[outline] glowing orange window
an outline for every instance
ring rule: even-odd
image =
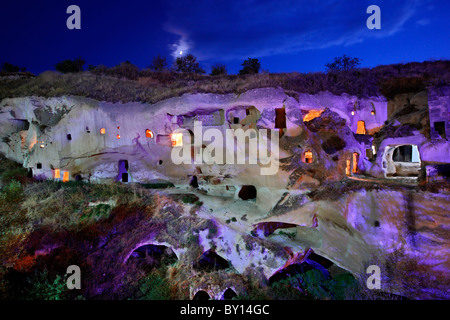
[[[350,174],[351,165],[351,161],[350,160],[346,160],[346,175],[349,176]]]
[[[153,133],[150,129],[146,129],[145,133],[147,138],[152,138],[154,137]]]
[[[69,173],[70,172],[66,171],[64,172],[63,173],[63,182],[65,182],[69,181]]]
[[[61,178],[60,177],[60,171],[59,169],[55,169],[54,171],[53,169],[53,174],[55,179]]]
[[[359,154],[355,152],[353,154],[353,165],[352,172],[355,173],[357,172],[358,168]]]
[[[305,152],[304,155],[304,162],[307,163],[312,163],[313,159],[313,155],[311,151],[309,150]]]
[[[367,132],[365,126],[365,122],[363,121],[358,121],[357,124],[357,132],[355,133],[360,134],[367,134]]]
[[[182,146],[183,144],[182,133],[173,133],[171,134],[171,138],[172,146],[174,147],[178,146]]]
[[[117,139],[120,139],[121,138],[120,135],[121,134],[117,134]]]
[[[101,128],[100,131],[101,134],[105,134],[106,131],[105,128]]]

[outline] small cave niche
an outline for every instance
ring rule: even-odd
[[[198,188],[199,187],[198,182],[197,176],[193,175],[195,176],[192,176],[191,181],[190,179],[189,185],[194,188]]]
[[[194,296],[192,300],[210,300],[210,296],[209,295],[206,291],[202,290],[199,290]]]
[[[72,138],[71,134],[67,134],[67,139],[68,141],[72,140]]]
[[[148,244],[139,247],[133,251],[128,260],[128,262],[132,263],[136,263],[137,266],[143,269],[148,271],[156,267],[163,265],[168,265],[173,263],[177,261],[177,257],[171,248],[163,245],[156,245]]]
[[[36,163],[36,168],[38,169],[42,169],[42,163]]]
[[[230,263],[225,259],[217,254],[217,253],[210,249],[210,250],[205,251],[195,263],[194,262],[193,268],[198,271],[211,272],[211,271],[222,270],[226,269],[231,267]]]
[[[376,227],[380,227],[380,223],[378,220],[374,222],[374,226]]]
[[[313,161],[314,160],[312,151],[308,149],[309,150],[307,150],[303,153],[302,162],[305,163],[312,163]]]
[[[227,288],[223,294],[222,299],[223,300],[231,300],[236,297],[237,297],[237,295],[235,291],[233,289],[229,288],[228,289]]]
[[[245,200],[247,200],[256,199],[257,195],[257,191],[254,185],[243,185],[240,190],[238,195],[240,199]]]
[[[75,175],[75,181],[82,181],[82,176],[80,174],[76,174],[78,175]]]

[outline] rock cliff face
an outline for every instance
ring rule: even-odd
[[[449,261],[449,240],[448,233],[450,200],[448,193],[419,192],[417,187],[398,185],[394,188],[384,188],[387,178],[412,174],[418,176],[427,164],[449,163],[450,145],[445,139],[431,141],[423,129],[428,124],[420,118],[426,114],[425,94],[407,96],[409,102],[419,107],[403,106],[397,101],[388,103],[382,96],[364,99],[346,95],[338,96],[327,93],[312,95],[300,94],[295,98],[289,96],[281,89],[256,89],[240,95],[195,94],[169,99],[153,105],[137,103],[107,103],[79,97],[40,98],[32,97],[5,99],[0,104],[0,151],[9,158],[21,163],[37,178],[99,182],[148,183],[164,181],[174,183],[177,188],[160,192],[169,196],[175,193],[195,192],[204,205],[194,213],[203,220],[212,219],[218,228],[218,235],[211,241],[206,228],[197,235],[202,253],[212,249],[232,264],[239,275],[257,267],[266,278],[291,265],[305,260],[311,250],[340,267],[360,277],[369,265],[376,264],[383,268],[383,290],[411,297],[430,298],[448,297]],[[187,249],[181,243],[167,243],[157,237],[142,237],[136,248],[147,245],[169,245],[180,260]],[[412,107],[420,127],[407,128],[409,121],[401,111]],[[370,188],[346,188],[346,184],[358,179],[370,184]],[[224,294],[220,288],[208,289],[212,295],[217,296]],[[388,116],[388,109],[400,119],[396,122]],[[289,237],[279,231],[283,228],[291,232]],[[198,288],[204,286],[204,279],[198,279]],[[232,155],[233,162],[225,161],[228,153]],[[405,150],[412,149],[409,161]],[[243,163],[238,162],[238,155],[243,154]],[[263,174],[268,167],[277,170]],[[240,223],[228,223],[232,217]],[[404,281],[415,277],[415,282]]]

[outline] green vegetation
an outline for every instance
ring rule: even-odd
[[[326,90],[334,94],[340,95],[344,93],[363,97],[379,95],[382,91],[392,88],[390,94],[407,90],[407,86],[394,85],[401,82],[408,84],[412,78],[418,78],[427,86],[438,86],[450,83],[450,61],[444,60],[413,63],[379,66],[371,69],[361,68],[348,71],[325,73],[320,72],[303,74],[299,73],[258,73],[254,74],[213,76],[194,73],[163,71],[139,70],[129,65],[109,68],[99,66],[91,71],[62,74],[49,71],[32,78],[9,79],[5,78],[0,80],[0,99],[35,95],[45,97],[68,95],[84,96],[101,101],[120,102],[138,101],[148,103],[155,103],[165,99],[182,95],[186,93],[212,93],[221,94],[232,93],[239,94],[255,88],[282,87],[288,95],[296,96],[297,92],[313,94]],[[126,69],[134,70],[127,74]]]
[[[139,283],[140,291],[142,295],[141,300],[170,300],[174,298],[172,293],[171,286],[168,281],[164,277],[162,273],[157,271],[154,271],[142,279]]]

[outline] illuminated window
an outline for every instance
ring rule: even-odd
[[[105,134],[106,131],[105,128],[101,128],[100,131],[101,134]]]
[[[173,133],[171,134],[171,138],[172,146],[174,147],[178,146],[182,146],[183,145],[182,141],[183,141],[182,137],[182,133]]]
[[[65,182],[69,181],[69,173],[70,172],[66,171],[64,172],[63,173],[63,182]]]
[[[44,148],[45,146],[43,142],[41,145],[40,143],[40,148]]]
[[[355,173],[357,172],[358,168],[359,154],[355,152],[353,154],[353,165],[352,172]]]
[[[311,151],[309,150],[307,150],[304,154],[304,161],[302,162],[307,163],[312,163],[313,161],[313,155]]]
[[[363,121],[358,121],[357,124],[357,132],[355,133],[360,134],[367,134],[367,132],[365,126],[365,122]]]
[[[371,112],[372,115],[375,115],[375,111],[373,109]]]
[[[55,169],[54,171],[53,169],[53,178],[57,179],[60,178],[60,171],[59,169]]]
[[[154,137],[153,133],[150,129],[146,129],[145,134],[147,138],[152,138]]]
[[[351,161],[350,160],[346,160],[346,175],[349,176],[350,174],[351,165]]]
[[[120,139],[120,134],[117,134],[117,139]]]
[[[323,112],[323,110],[311,110],[304,116],[303,121],[306,122],[310,121],[318,117],[320,117]]]
[[[351,111],[351,115],[354,116],[355,115],[355,111]]]

